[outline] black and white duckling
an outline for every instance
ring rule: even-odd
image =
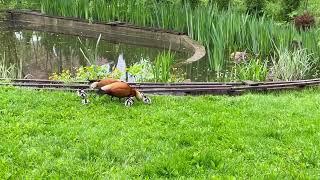
[[[80,98],[81,96],[82,102],[81,100],[82,104],[84,104],[84,105],[89,103],[88,96],[86,92],[82,89],[81,89],[77,91],[77,94]]]

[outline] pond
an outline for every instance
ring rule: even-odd
[[[102,66],[106,66],[111,72],[115,67],[121,71],[126,71],[126,68],[141,62],[152,64],[154,60],[160,53],[166,51],[163,49],[151,48],[131,45],[127,44],[113,43],[97,38],[87,38],[61,34],[10,28],[2,26],[0,30],[0,66],[2,74],[2,79],[6,75],[3,71],[15,70],[13,76],[16,78],[43,79],[48,79],[54,73],[60,73],[68,69],[71,73],[76,71],[80,67],[88,66],[92,64]],[[199,72],[200,68],[205,69],[206,63],[194,63],[193,65],[181,66],[176,67],[174,72],[186,79],[201,81],[206,80],[205,71]],[[173,52],[175,56],[175,63],[178,63],[190,57],[190,54],[178,52]],[[90,54],[96,55],[96,61],[92,62],[88,61]],[[129,81],[135,81],[135,79],[129,78]],[[122,77],[128,80],[128,76]]]

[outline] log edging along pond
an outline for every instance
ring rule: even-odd
[[[301,89],[305,87],[314,86],[320,86],[320,79],[310,79],[308,80],[291,81],[285,82],[281,81],[277,82],[259,82],[255,83],[249,82],[222,82],[183,83],[128,83],[132,86],[145,93],[152,94],[162,94],[185,95],[213,94],[218,95],[241,95],[247,92],[265,92],[285,90],[294,90]],[[81,89],[93,91],[89,89],[89,81],[83,81],[71,82],[65,83],[61,81],[42,80],[26,79],[15,79],[11,80],[5,79],[0,79],[0,86],[12,86],[25,87],[35,89],[51,90],[74,91]]]
[[[56,33],[79,36],[94,38],[98,38],[101,33],[101,38],[110,42],[124,43],[148,47],[161,48],[192,54],[188,59],[178,64],[187,64],[195,62],[203,58],[206,54],[205,47],[188,37],[185,33],[161,29],[145,27],[141,27],[121,22],[95,22],[97,21],[90,22],[86,20],[75,18],[56,16],[52,16],[40,13],[40,12],[25,10],[8,10],[0,12],[0,21],[6,22],[9,26],[23,29],[40,31]]]

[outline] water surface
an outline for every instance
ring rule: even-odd
[[[97,57],[95,62],[89,62],[81,51],[80,48],[93,52],[95,52],[98,37],[96,38],[87,38],[61,34],[33,31],[2,27],[0,30],[0,54],[1,56],[0,63],[5,65],[14,64],[19,69],[18,78],[44,79],[48,79],[52,73],[60,73],[64,70],[69,70],[73,71],[81,66],[87,66],[91,64],[102,65],[107,65],[111,68],[116,67],[123,72],[128,67],[144,59],[151,63],[152,63],[157,55],[164,50],[155,48],[143,47],[120,43],[111,43],[104,40],[100,40],[97,52]],[[183,53],[175,52],[176,62],[177,62],[187,59],[188,55]],[[186,72],[187,68],[185,67],[179,67],[182,72]]]

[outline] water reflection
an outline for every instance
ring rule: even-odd
[[[124,81],[126,81],[127,77],[126,79],[126,63],[123,57],[123,53],[121,53],[118,58],[117,64],[116,67],[119,71],[123,74],[120,79]]]

